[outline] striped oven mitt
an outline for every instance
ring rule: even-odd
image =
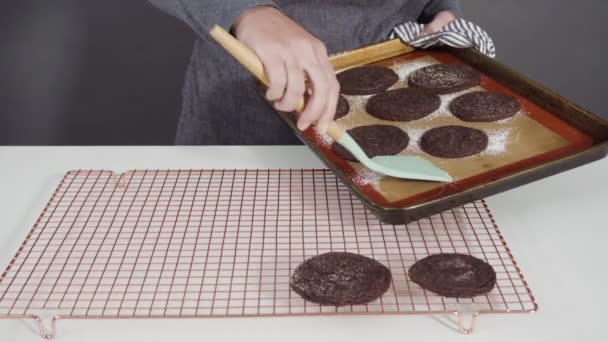
[[[468,48],[472,47],[489,57],[494,58],[496,54],[493,41],[489,35],[481,28],[472,22],[462,19],[458,19],[443,27],[439,32],[424,35],[420,35],[425,25],[413,22],[409,22],[396,26],[392,31],[390,35],[391,39],[398,37],[403,41],[408,44],[415,47],[424,49],[434,45],[446,45],[458,48]]]

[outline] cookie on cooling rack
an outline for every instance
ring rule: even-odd
[[[362,66],[349,69],[336,75],[338,81],[340,85],[340,93],[348,95],[372,95],[386,90],[396,83],[399,79],[399,76],[390,68],[375,66]]]
[[[427,290],[445,297],[460,298],[470,298],[490,292],[494,287],[496,283],[496,274],[492,266],[484,261],[469,255],[454,253],[442,253],[428,256],[418,261],[409,269],[408,274],[412,281]]]
[[[306,300],[323,305],[331,305],[338,306],[364,304],[371,302],[379,298],[389,289],[392,279],[391,271],[376,260],[361,255],[345,252],[329,252],[308,259],[298,266],[291,276],[290,283],[291,289]]]

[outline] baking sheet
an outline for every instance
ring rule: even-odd
[[[383,205],[397,207],[438,196],[457,187],[470,186],[476,182],[476,178],[484,175],[491,178],[491,173],[521,163],[525,163],[537,158],[592,145],[592,139],[563,122],[552,115],[491,79],[482,72],[482,80],[479,86],[455,93],[440,96],[442,103],[438,110],[424,118],[410,122],[396,122],[379,119],[366,113],[365,105],[370,96],[351,96],[345,95],[351,107],[351,113],[336,122],[345,129],[374,124],[392,125],[402,128],[410,136],[410,144],[400,155],[417,155],[428,159],[446,171],[455,179],[455,183],[447,184],[432,182],[405,180],[382,176],[362,166],[358,163],[345,161],[333,154],[330,148],[332,142],[331,138],[325,136],[311,135],[328,157],[340,167],[353,183],[362,188],[364,193],[371,194]],[[479,155],[457,159],[448,159],[433,157],[420,150],[418,140],[426,130],[445,125],[459,125],[481,129],[489,135],[489,147]],[[452,115],[448,108],[450,101],[463,94],[481,90],[499,91],[516,97],[523,108],[514,117],[496,122],[484,123],[472,123],[463,121]],[[414,71],[425,66],[437,63],[464,63],[453,56],[443,53],[419,51],[371,64],[389,67],[396,71],[401,80],[390,89],[407,88],[407,77]]]
[[[376,124],[392,125],[403,129],[410,138],[410,144],[400,155],[416,155],[428,159],[447,172],[457,181],[550,151],[569,145],[568,141],[531,118],[523,107],[514,117],[496,122],[484,123],[473,123],[465,122],[452,115],[448,107],[453,99],[463,94],[483,90],[483,85],[459,92],[440,96],[441,100],[440,108],[425,118],[409,122],[396,122],[379,119],[368,114],[365,110],[365,105],[371,96],[345,96],[351,106],[351,113],[336,122],[345,129],[361,126]],[[446,125],[459,125],[481,129],[489,136],[488,148],[479,155],[463,158],[450,159],[434,157],[421,150],[418,145],[419,138],[428,129]],[[354,181],[360,184],[370,184],[390,202],[394,202],[443,186],[441,183],[404,180],[391,177],[384,177],[364,167],[360,163],[349,162],[357,172]],[[407,79],[412,72],[420,68],[441,62],[434,57],[426,56],[398,63],[379,63],[391,67],[399,76],[401,80],[390,89],[407,88]],[[327,144],[331,143],[331,139],[326,139]]]

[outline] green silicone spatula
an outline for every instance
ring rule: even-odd
[[[327,132],[327,134],[344,147],[365,166],[370,169],[379,173],[398,178],[430,181],[451,182],[452,178],[445,172],[426,159],[415,156],[377,156],[370,159],[352,137],[334,122],[332,122]],[[210,30],[210,35],[219,43],[235,58],[264,84],[268,85],[269,83],[264,71],[263,65],[261,61],[255,53],[223,29],[216,25]],[[304,108],[304,99],[301,98],[297,110],[300,111]]]

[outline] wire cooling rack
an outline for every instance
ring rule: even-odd
[[[29,318],[37,320],[41,336],[50,339],[56,335],[56,324],[59,319],[227,317],[356,314],[457,314],[461,332],[471,332],[478,313],[534,312],[538,306],[485,203],[479,201],[403,226],[382,224],[327,170],[139,170],[118,174],[109,171],[80,170],[67,173],[16,254],[0,278],[0,318]],[[391,268],[394,283],[383,297],[370,304],[335,308],[306,302],[289,289],[289,275],[304,259],[329,251],[348,251],[372,257]],[[444,298],[425,291],[408,279],[406,270],[418,259],[438,252],[458,252],[474,255],[489,262],[497,272],[497,286],[489,294],[471,299]],[[51,317],[49,330],[42,317]]]

